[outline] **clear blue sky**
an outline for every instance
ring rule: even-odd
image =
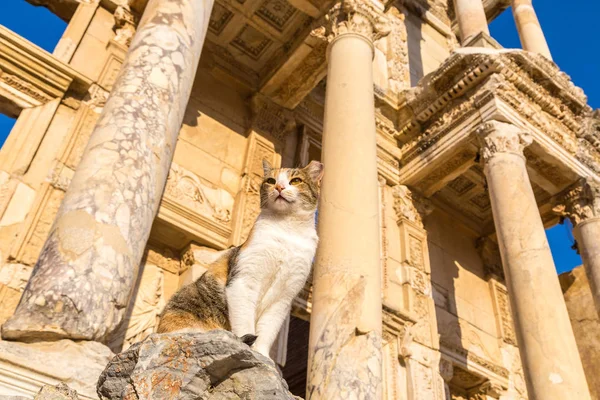
[[[536,0],[534,4],[554,59],[561,69],[571,76],[575,84],[583,88],[588,96],[590,105],[594,108],[600,108],[600,84],[598,83],[600,74],[600,42],[597,31],[597,19],[600,14],[600,1],[572,0],[568,2],[561,0]],[[65,23],[42,7],[34,7],[22,0],[0,0],[0,23],[51,53],[66,27]],[[573,243],[570,225],[559,225],[547,231],[548,237],[559,273],[581,264],[579,256],[570,248]],[[510,9],[494,21],[490,27],[492,36],[507,48],[520,48],[520,43]],[[3,143],[15,121],[0,114],[0,144]]]

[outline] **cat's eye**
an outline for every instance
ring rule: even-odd
[[[302,183],[303,182],[301,178],[292,178],[294,179],[290,180],[290,184],[293,185],[297,185]]]
[[[276,184],[276,180],[273,178],[268,178],[266,181],[266,183],[273,185]]]

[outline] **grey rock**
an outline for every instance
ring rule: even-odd
[[[108,365],[100,377],[97,388],[98,395],[102,400],[133,399],[196,399],[200,400],[243,399],[298,399],[289,392],[287,384],[281,377],[272,361],[253,350],[231,333],[223,330],[216,330],[205,333],[181,333],[153,334],[115,357]]]

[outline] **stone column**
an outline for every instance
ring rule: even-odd
[[[313,302],[311,315],[307,391],[307,399],[339,399],[349,397],[374,399],[381,398],[381,341],[382,319],[378,182],[372,60],[374,55],[373,41],[380,35],[387,33],[387,22],[371,2],[348,0],[335,5],[329,13],[328,40],[328,69],[325,108],[322,157],[326,170],[323,180],[319,210],[318,230],[320,238],[313,278]]]
[[[524,50],[541,54],[552,61],[552,57],[549,48],[532,4],[532,0],[512,0],[512,6],[513,14],[518,31],[521,43]]]
[[[462,43],[466,42],[468,38],[476,35],[482,32],[489,35],[489,30],[482,0],[454,0],[454,4],[456,17],[459,27]]]
[[[214,0],[150,0],[116,82],[69,187],[15,314],[2,327],[2,338],[26,340],[32,338],[43,340],[65,338],[91,340],[102,340],[118,326],[126,309],[152,223],[158,208],[199,60]]]
[[[477,133],[481,146],[481,154],[485,164],[485,171],[499,246],[511,303],[518,344],[530,399],[590,400],[590,396],[552,257],[527,171],[523,149],[532,142],[532,138],[513,125],[495,121],[482,124]]]
[[[574,234],[577,244],[577,248],[581,255],[598,314],[600,315],[600,182],[592,178],[589,178],[581,180],[572,188],[559,199],[560,204],[553,209],[558,213],[569,218],[574,226]]]

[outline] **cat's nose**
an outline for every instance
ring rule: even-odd
[[[284,187],[278,184],[275,187],[278,192],[281,193],[284,189]]]

